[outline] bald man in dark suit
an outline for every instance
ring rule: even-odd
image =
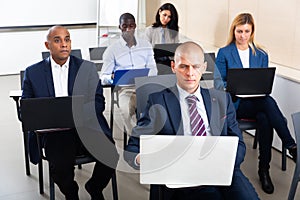
[[[175,52],[174,62],[172,62],[172,69],[177,78],[177,84],[173,87],[165,89],[163,91],[149,95],[147,107],[142,116],[138,121],[138,125],[134,128],[124,155],[128,163],[138,170],[140,161],[139,150],[139,136],[143,134],[174,135],[182,135],[191,136],[195,134],[191,128],[188,104],[186,97],[195,96],[197,100],[197,109],[204,123],[206,136],[201,137],[218,136],[237,136],[239,140],[232,182],[231,186],[206,186],[179,188],[175,189],[168,188],[164,185],[160,185],[163,192],[163,200],[170,200],[223,199],[237,200],[244,199],[253,200],[259,198],[253,186],[241,171],[240,166],[244,159],[246,149],[243,138],[237,123],[235,110],[229,94],[224,92],[211,89],[205,89],[200,87],[200,80],[202,75],[206,69],[206,62],[204,62],[204,53],[201,47],[197,44],[193,42],[187,42],[180,45]],[[158,185],[151,185],[150,190],[150,200],[158,199],[159,193]]]

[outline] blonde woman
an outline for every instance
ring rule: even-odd
[[[274,187],[269,172],[271,157],[271,150],[273,138],[273,129],[275,129],[283,144],[289,151],[294,161],[296,161],[297,155],[295,140],[292,138],[285,119],[276,102],[271,96],[268,95],[264,97],[250,98],[237,98],[235,105],[238,118],[251,118],[257,120],[259,132],[259,161],[258,172],[263,191],[270,194],[274,192]],[[230,30],[227,45],[219,50],[216,59],[215,81],[214,83],[216,88],[221,89],[226,88],[227,74],[227,70],[230,68],[268,68],[268,53],[259,45],[254,41],[255,29],[254,19],[250,13],[242,13],[237,15],[233,21]]]

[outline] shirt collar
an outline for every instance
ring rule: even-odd
[[[127,43],[122,36],[121,34],[120,39],[120,41],[122,46],[126,46],[127,48]],[[138,41],[135,36],[136,44],[137,45],[134,45],[130,48],[138,46]]]
[[[51,67],[54,68],[60,67],[60,65],[55,62],[52,57],[51,55],[50,57],[51,63]],[[64,63],[62,67],[65,67],[67,70],[69,67],[70,56],[69,56],[66,62],[65,61],[65,65]]]
[[[191,95],[195,95],[197,98],[199,102],[202,98],[200,90],[200,84],[198,87],[196,91],[192,94],[189,93],[183,89],[177,84],[175,85],[177,86],[179,93],[179,97],[182,102],[182,100],[185,101],[185,98]]]

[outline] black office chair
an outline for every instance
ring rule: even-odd
[[[257,122],[256,119],[237,119],[239,126],[239,127],[242,132],[245,131],[251,130],[255,130],[255,132],[253,144],[253,149],[256,149],[257,147],[258,139],[258,135],[260,134],[257,128],[258,128]],[[285,171],[286,169],[286,164],[287,150],[282,144],[282,162],[281,167],[282,171]]]
[[[244,131],[251,130],[255,130],[254,140],[252,148],[255,149],[257,148],[258,136],[257,123],[255,119],[237,119],[239,126],[239,127],[242,132]]]
[[[97,68],[97,71],[101,71],[103,64],[102,59],[103,61],[103,54],[105,51],[107,47],[92,47],[90,48],[89,49],[90,60],[92,61],[96,61],[95,62]]]
[[[297,151],[297,159],[296,164],[292,181],[289,192],[288,199],[288,200],[292,200],[294,199],[297,187],[300,180],[300,112],[299,112],[292,114],[292,118],[293,122],[295,137],[296,135]]]
[[[103,58],[103,54],[105,51],[107,47],[90,47],[89,50],[90,60],[102,60]]]
[[[73,115],[67,114],[65,113],[72,113],[68,111],[74,109],[74,105],[64,107],[66,112],[60,110],[63,108],[56,109],[52,106],[57,106],[54,102],[50,109],[51,111],[51,116],[55,115],[56,117],[49,117],[49,112],[40,112],[36,110],[34,106],[28,106],[28,101],[36,100],[37,98],[32,99],[22,99],[21,102],[22,128],[24,132],[34,131],[36,133],[39,152],[41,158],[38,164],[39,170],[39,180],[40,194],[44,194],[43,177],[43,165],[42,161],[48,159],[44,154],[42,142],[42,136],[45,132],[36,130],[55,128],[76,128],[75,123],[73,120]],[[78,165],[80,170],[82,164],[90,163],[97,161],[90,155],[79,155],[75,160],[75,165]],[[51,172],[49,169],[49,182],[50,200],[55,200],[55,189],[54,182],[52,178]],[[114,173],[112,177],[112,181],[113,199],[116,200],[118,199],[117,185],[116,180],[116,174]],[[78,96],[76,102],[79,106],[83,107],[83,97]],[[83,119],[78,119],[77,117],[76,125],[81,124]],[[72,103],[75,103],[75,100],[73,99]],[[39,98],[44,100],[47,98]],[[63,112],[63,114],[59,113]],[[50,162],[49,165],[50,170]]]
[[[76,56],[74,57],[82,58],[81,50],[79,49],[72,49],[71,51],[71,55]],[[49,51],[45,51],[43,52],[42,53],[42,59],[44,59],[50,56],[50,52]]]

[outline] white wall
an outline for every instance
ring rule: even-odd
[[[1,61],[0,70],[0,75],[11,74],[16,74],[23,70],[28,66],[41,60],[42,59],[41,52],[47,50],[44,45],[44,43],[46,40],[46,36],[47,30],[36,30],[38,31],[28,30],[30,31],[6,32],[0,32],[0,63]],[[81,49],[83,58],[89,59],[89,55],[88,50],[89,47],[96,47],[97,45],[96,28],[84,28],[80,29],[69,29],[71,35],[72,45],[72,49]]]
[[[96,10],[97,0],[62,0],[53,0],[49,1],[45,0],[8,0],[6,1],[1,1],[0,12],[0,27],[11,26],[23,26],[42,25],[65,24],[92,23],[96,23],[97,9]]]
[[[286,118],[287,118],[289,130],[290,130],[293,137],[295,138],[294,130],[292,121],[291,116],[292,113],[299,112],[300,110],[300,85],[298,82],[292,81],[283,77],[276,75],[274,82],[273,90],[272,95],[277,102],[278,105]],[[280,150],[281,150],[281,142],[276,133],[276,137],[274,137],[274,140],[273,145]]]
[[[287,67],[296,69],[300,71],[300,25],[300,1],[296,0],[285,1],[283,0],[255,0],[251,1],[247,0],[231,1],[209,0],[211,1],[203,0],[168,0],[175,5],[179,14],[179,18],[180,32],[195,40],[202,41],[215,46],[220,47],[225,46],[230,25],[233,19],[238,13],[245,12],[250,12],[254,17],[256,25],[256,38],[259,43],[266,47],[269,53],[271,61]],[[160,4],[166,2],[165,0],[160,0]]]
[[[10,0],[0,7],[0,68],[0,75],[15,74],[32,64],[41,60],[41,52],[46,50],[44,44],[47,28],[29,29],[31,28],[13,29],[1,29],[6,26],[20,26],[41,25],[45,26],[55,24],[76,24],[97,22],[97,1],[101,2],[103,10],[100,14],[101,19],[105,21],[105,16],[118,21],[120,13],[129,6],[131,11],[136,14],[138,22],[145,23],[145,16],[140,13],[137,17],[137,12],[132,10],[137,10],[139,2],[139,8],[145,12],[145,0],[139,0],[122,1],[118,0],[79,0],[75,1],[69,0],[54,0],[50,1],[45,4],[45,0],[27,0],[23,2],[16,0]],[[96,27],[88,26],[80,26],[69,28],[71,35],[73,49],[82,49],[82,54],[84,59],[89,59],[88,47],[97,47],[97,34],[101,35],[113,30],[100,28],[98,34]],[[108,37],[99,39],[99,46],[107,46],[114,38]],[[105,2],[112,7],[104,7]],[[104,15],[104,11],[108,14]]]
[[[139,0],[126,0],[126,4],[125,1],[121,0],[99,0],[100,2],[99,12],[100,11],[98,26],[118,26],[119,24],[119,19],[120,15],[126,12],[128,12],[134,15],[136,20],[138,20],[138,4]]]

